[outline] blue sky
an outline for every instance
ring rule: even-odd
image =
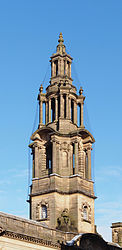
[[[74,59],[72,66],[72,74],[74,81],[78,89],[82,86],[86,97],[85,104],[85,125],[93,134],[96,140],[95,146],[93,148],[93,167],[96,194],[98,198],[95,203],[95,221],[98,227],[98,231],[102,234],[105,239],[111,240],[111,232],[110,227],[112,222],[122,221],[122,198],[121,193],[122,171],[122,133],[121,129],[122,119],[122,54],[122,0],[64,0],[60,1],[38,0],[0,0],[0,108],[1,120],[0,124],[1,136],[0,153],[1,151],[0,198],[0,210],[9,213],[15,214],[21,216],[28,217],[28,205],[26,202],[28,191],[28,148],[29,140],[33,127],[37,129],[37,100],[38,90],[42,81],[45,88],[49,82],[50,72],[49,58],[55,52],[59,33],[62,32],[67,50]]]

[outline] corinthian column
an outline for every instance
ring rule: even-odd
[[[45,105],[46,106],[45,109],[46,109],[45,116],[45,122],[47,125],[48,121],[48,104],[46,100]]]
[[[51,67],[51,71],[52,75],[51,75],[53,78],[54,74],[54,61],[52,61]]]
[[[64,109],[63,96],[64,95],[60,94],[60,117],[63,118],[63,115],[64,111],[63,113]]]
[[[82,100],[80,110],[80,114],[81,118],[80,116],[81,124],[80,126],[83,127],[84,126],[83,123],[83,102]]]
[[[43,122],[43,103],[40,99],[40,124],[44,123]]]
[[[77,104],[74,100],[74,123],[77,124]]]

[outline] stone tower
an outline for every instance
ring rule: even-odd
[[[115,222],[117,223],[112,223],[112,227],[111,225],[112,231],[112,240],[113,242],[119,244],[122,248],[122,222]]]
[[[83,90],[81,87],[78,96],[76,93],[76,88],[72,83],[71,70],[72,58],[66,51],[62,34],[60,32],[56,53],[51,56],[51,77],[49,86],[46,89],[46,93],[43,93],[43,86],[40,87],[38,96],[39,106],[39,124],[38,128],[31,137],[32,142],[29,146],[32,148],[33,162],[33,173],[32,184],[30,194],[30,218],[39,221],[44,221],[49,227],[59,229],[65,231],[75,231],[79,233],[88,232],[94,233],[94,199],[93,182],[91,178],[91,157],[92,143],[94,143],[94,139],[90,132],[84,127],[83,118],[83,109],[84,101]],[[45,115],[45,124],[43,124],[43,118]],[[79,127],[77,121],[80,121]]]

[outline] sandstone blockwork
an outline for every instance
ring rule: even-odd
[[[72,82],[71,70],[72,58],[66,51],[62,34],[60,34],[56,53],[51,56],[51,77],[49,85],[46,89],[46,93],[43,93],[43,86],[41,85],[38,96],[39,106],[39,122],[38,129],[32,134],[31,138],[32,142],[29,146],[32,150],[33,160],[33,176],[29,203],[30,201],[30,218],[34,220],[45,222],[49,227],[66,231],[73,231],[81,233],[86,232],[94,232],[94,201],[95,197],[93,187],[93,183],[91,173],[91,157],[92,145],[95,141],[91,133],[84,127],[84,98],[82,86],[78,95],[75,87]]]

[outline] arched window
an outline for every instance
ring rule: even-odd
[[[51,121],[52,123],[55,119],[55,99],[53,97],[51,100]]]
[[[74,103],[72,99],[71,102],[71,120],[74,124]]]
[[[83,209],[83,218],[84,220],[88,220],[88,210],[87,206],[84,206]]]
[[[78,103],[77,108],[77,124],[79,128],[81,125],[81,105],[82,104]]]
[[[86,221],[87,222],[91,223],[91,205],[90,207],[89,203],[86,202],[82,204],[82,210],[81,208],[82,214],[82,220]]]
[[[75,144],[74,143],[72,144],[73,150],[72,159],[72,163],[73,175],[75,174]]]
[[[55,67],[55,74],[57,77],[58,73],[58,61],[57,59],[54,63]]]
[[[52,172],[52,146],[51,142],[48,146],[47,144],[46,151],[46,168],[48,169],[48,173],[51,174]]]
[[[47,217],[47,209],[46,205],[41,205],[40,212],[40,219],[46,219]]]
[[[70,76],[70,63],[71,62],[67,61],[68,73],[69,78]]]
[[[64,101],[64,118],[66,118],[66,95],[63,95]]]

